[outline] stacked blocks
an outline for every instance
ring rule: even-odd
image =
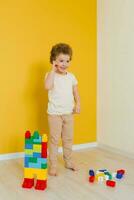
[[[116,178],[119,179],[121,179],[125,173],[125,170],[121,169],[122,170],[117,170]]]
[[[40,190],[45,190],[47,186],[47,135],[45,134],[42,136],[39,135],[38,131],[35,131],[33,135],[31,135],[30,131],[26,131],[25,136],[25,149],[24,168],[24,180],[22,186],[24,188],[32,188],[34,185],[34,179],[36,176],[36,182],[35,189]]]
[[[95,180],[95,174],[93,170],[89,170],[89,182],[92,182],[92,184]]]
[[[116,185],[116,183],[114,179],[114,178],[119,179],[121,179],[125,173],[125,170],[121,169],[116,171],[118,172],[111,174],[108,170],[104,169],[98,170],[95,172],[91,169],[89,171],[89,182],[92,183],[96,180],[97,182],[102,183],[105,179],[106,183],[106,186],[113,187],[117,186]]]

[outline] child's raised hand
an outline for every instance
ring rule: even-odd
[[[52,67],[52,71],[56,72],[57,71],[57,67],[55,66],[57,66],[56,61],[53,61]]]

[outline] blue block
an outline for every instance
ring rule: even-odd
[[[123,176],[123,174],[117,173],[116,177],[117,179],[121,179]]]
[[[28,169],[29,165],[29,157],[25,157],[24,160],[24,167],[27,167]]]
[[[94,176],[95,174],[93,170],[89,170],[89,174],[90,176]]]
[[[37,162],[41,164],[46,164],[47,163],[47,159],[45,158],[39,158],[38,157]]]
[[[41,143],[42,141],[41,135],[40,137],[39,135],[39,139],[33,139],[33,142]]]
[[[98,171],[103,172],[107,172],[107,169],[101,169]]]
[[[27,144],[26,142],[25,147],[25,149],[33,149],[33,144]]]
[[[41,169],[41,164],[39,163],[29,163],[29,168],[36,168]]]
[[[40,158],[41,158],[41,153],[33,152],[33,157]]]

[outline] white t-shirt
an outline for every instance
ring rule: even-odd
[[[47,113],[50,114],[62,115],[63,114],[69,114],[73,112],[74,104],[73,87],[75,84],[76,86],[78,82],[76,78],[72,73],[68,72],[66,73],[68,74],[63,75],[56,73],[55,72],[54,81],[54,87],[50,90],[48,92],[48,100],[49,100],[48,104]],[[48,74],[48,72],[45,77],[46,80],[46,78]]]

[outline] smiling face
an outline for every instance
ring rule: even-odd
[[[69,68],[70,60],[70,56],[66,54],[59,54],[56,58],[55,62],[56,64],[57,72],[62,74],[66,74],[67,70],[68,66]]]

